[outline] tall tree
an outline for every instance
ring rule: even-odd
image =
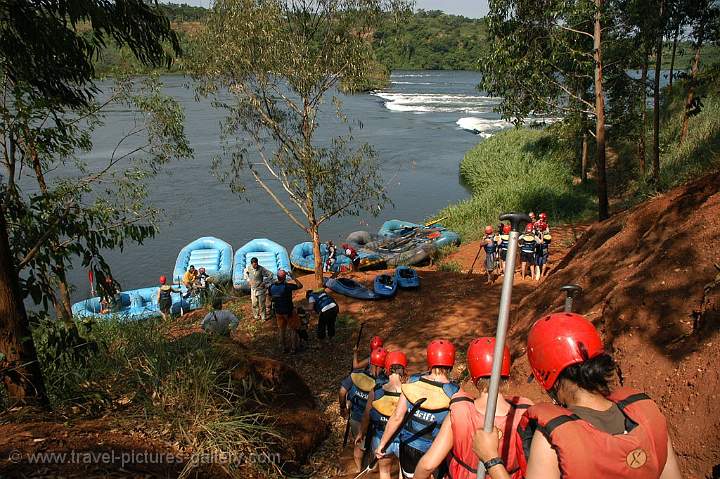
[[[580,119],[584,113],[594,122],[596,175],[599,219],[606,219],[609,214],[605,158],[605,113],[604,94],[603,39],[605,6],[603,1],[564,2],[560,1],[538,2],[531,0],[498,0],[491,3],[487,19],[491,48],[479,63],[483,75],[479,88],[503,98],[498,108],[503,116],[521,124],[530,114],[551,114]]]
[[[179,52],[179,43],[168,22],[157,9],[141,0],[117,0],[110,2],[99,0],[70,0],[63,2],[3,2],[0,6],[0,63],[3,75],[11,85],[23,88],[25,97],[73,108],[88,106],[97,90],[93,82],[93,60],[107,39],[129,47],[141,61],[156,64],[168,63],[171,59],[165,49],[165,42]],[[0,191],[0,316],[0,366],[3,373],[3,381],[11,400],[47,404],[46,395],[20,287],[20,277],[10,242],[6,215],[13,206],[10,202],[14,180],[7,178],[8,183]],[[17,148],[16,138],[10,133],[5,139],[10,149]],[[86,25],[81,33],[78,28],[81,22]]]
[[[665,32],[667,23],[666,4],[667,0],[660,0],[656,11],[658,11],[656,28],[654,32],[656,36],[654,77],[653,88],[653,144],[652,167],[652,178],[655,183],[659,182],[660,162],[660,121],[661,93],[660,84],[662,68],[662,56]]]
[[[217,0],[214,5],[204,30],[195,41],[195,67],[202,93],[230,91],[231,100],[218,96],[219,102],[228,112],[224,127],[225,138],[229,141],[229,162],[217,164],[234,191],[243,193],[247,177],[251,178],[293,223],[307,233],[313,243],[316,279],[321,285],[323,268],[319,227],[335,216],[359,214],[363,210],[376,215],[387,201],[375,154],[368,144],[356,145],[341,109],[341,101],[334,93],[340,81],[353,84],[366,77],[373,64],[372,51],[369,41],[373,30],[386,11],[401,11],[404,1],[368,0]],[[317,137],[321,108],[331,98],[338,124],[347,126],[346,133],[321,143]]]

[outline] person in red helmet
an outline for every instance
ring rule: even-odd
[[[518,458],[523,476],[528,479],[632,478],[643,479],[679,479],[681,474],[668,432],[666,420],[657,405],[645,393],[622,387],[611,391],[610,383],[618,368],[611,356],[605,352],[599,333],[587,319],[575,313],[555,313],[542,318],[533,325],[528,335],[527,354],[534,377],[553,400],[553,404],[539,404],[529,408],[518,427]],[[480,428],[474,435],[473,448],[493,479],[506,479],[510,477],[498,453],[498,431],[486,433]]]
[[[366,368],[369,364],[369,357],[362,359],[358,359],[357,354],[357,347],[353,351],[353,369],[362,369]],[[371,338],[370,345],[370,351],[371,351],[384,345],[384,340],[380,337],[376,335]]]
[[[548,270],[549,250],[552,239],[548,226],[542,220],[537,224],[538,244],[536,248],[535,262],[536,266],[535,271],[535,281],[541,281],[542,277],[547,275]]]
[[[519,238],[519,245],[521,265],[521,277],[523,280],[528,272],[531,278],[535,278],[535,259],[536,247],[538,243],[538,239],[535,233],[534,225],[531,222],[526,225],[525,233]]]
[[[341,246],[345,255],[352,261],[352,267],[353,271],[359,271],[360,262],[361,258],[359,256],[357,250],[353,246],[348,243],[342,243]]]
[[[500,260],[500,269],[504,275],[506,274],[505,269],[505,265],[507,253],[509,246],[511,227],[509,224],[503,224],[501,233],[499,236],[499,241],[498,245]]]
[[[160,286],[157,293],[156,298],[163,320],[169,319],[172,306],[172,293],[181,293],[181,291],[171,287],[173,286],[167,284],[167,279],[165,275],[161,275],[159,279]]]
[[[431,446],[449,412],[450,400],[460,389],[458,385],[450,381],[449,376],[455,362],[455,347],[448,340],[432,340],[427,349],[427,358],[428,372],[411,376],[401,388],[402,392],[395,410],[389,420],[376,450],[376,457],[382,458],[381,448],[388,442],[391,435],[400,427],[405,415],[419,399],[426,398],[425,402],[417,409],[412,418],[405,423],[399,435],[400,445],[400,465],[401,473],[404,478],[412,478],[419,461]],[[441,468],[435,471],[435,477],[439,478],[444,477],[445,471]]]
[[[483,428],[488,395],[489,380],[492,370],[495,337],[482,337],[471,341],[467,354],[467,365],[471,380],[480,393],[479,398],[474,399],[462,389],[453,396],[450,402],[450,415],[443,423],[439,433],[432,445],[420,461],[415,470],[414,479],[428,479],[435,470],[448,458],[448,477],[455,479],[468,479],[475,478],[478,465],[478,460],[472,449],[473,434],[477,428]],[[515,451],[516,431],[522,415],[532,402],[528,399],[517,396],[505,397],[501,390],[505,389],[504,380],[510,375],[510,352],[506,345],[504,351],[501,374],[503,380],[498,398],[495,420],[495,425],[502,433],[502,440],[496,452],[508,466],[509,470],[517,475],[519,467]]]
[[[387,423],[396,407],[402,392],[401,387],[406,377],[407,361],[406,355],[400,351],[392,351],[387,354],[385,362],[385,369],[387,376],[387,381],[382,383],[378,381],[374,389],[370,392],[365,412],[361,426],[361,433],[371,438],[371,450],[375,451],[379,445]],[[378,462],[380,479],[390,479],[394,456],[399,459],[399,438],[395,438],[386,450],[385,454]]]
[[[359,440],[361,433],[361,424],[370,392],[379,384],[385,384],[387,378],[384,373],[385,361],[388,352],[381,346],[373,350],[370,355],[370,364],[368,369],[364,371],[353,371],[349,377],[349,385],[343,384],[340,393],[340,409],[342,417],[349,417],[350,430],[355,441],[354,456],[355,463],[359,473],[361,469],[363,457],[366,449],[363,442]]]
[[[489,225],[485,227],[485,235],[482,241],[486,256],[485,261],[485,268],[487,276],[487,282],[491,284],[494,280],[494,273],[496,266],[496,255],[497,245],[493,227]]]

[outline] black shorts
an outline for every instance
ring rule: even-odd
[[[506,261],[507,251],[508,250],[501,249],[500,252],[500,258],[502,261]]]
[[[409,446],[401,442],[399,449],[400,453],[399,458],[401,473],[403,478],[412,478],[418,463],[425,453]],[[432,476],[436,479],[440,479],[446,476],[448,470],[446,461],[444,461],[435,471]]]
[[[521,250],[521,262],[525,262],[529,263],[534,264],[535,260],[535,255],[534,253],[522,252]]]

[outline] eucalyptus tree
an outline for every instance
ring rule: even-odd
[[[504,117],[520,123],[530,114],[549,114],[573,117],[586,115],[594,120],[596,174],[599,218],[604,219],[609,216],[605,158],[606,142],[603,42],[605,0],[581,0],[569,2],[558,0],[498,0],[491,2],[487,20],[490,50],[480,61],[483,76],[479,87],[489,93],[503,97],[498,109]]]
[[[0,176],[0,340],[0,374],[10,400],[48,404],[24,300],[27,295],[45,306],[57,277],[55,267],[65,266],[69,257],[81,255],[84,262],[93,262],[93,253],[104,247],[121,245],[123,236],[137,240],[151,232],[145,229],[110,231],[114,220],[128,217],[112,209],[135,194],[131,175],[125,176],[127,189],[115,189],[116,193],[91,187],[98,184],[112,190],[121,178],[109,178],[108,170],[94,171],[78,168],[76,177],[55,182],[45,181],[47,172],[72,159],[72,152],[88,147],[88,139],[77,124],[90,117],[98,90],[93,81],[94,71],[93,61],[108,40],[128,46],[139,60],[154,65],[169,64],[172,50],[179,54],[179,42],[168,21],[155,6],[140,0],[68,0],[60,2],[38,2],[24,1],[0,3],[0,77],[4,88],[1,121],[4,171]],[[178,138],[177,110],[158,98],[142,100],[139,95],[128,93],[126,99],[142,109],[156,111],[155,122],[150,124],[151,146],[158,152],[169,147],[157,140],[167,135]],[[26,168],[33,172],[36,190],[16,181]],[[168,148],[183,148],[181,142]],[[101,255],[96,258],[102,265]]]
[[[357,144],[336,89],[340,83],[357,84],[370,73],[374,63],[370,40],[375,27],[382,21],[384,15],[404,12],[406,5],[402,0],[217,0],[200,35],[194,41],[194,66],[200,93],[216,95],[218,105],[228,111],[223,126],[223,136],[226,141],[226,155],[216,162],[217,172],[230,183],[231,190],[241,195],[245,192],[248,180],[258,185],[291,222],[308,234],[313,244],[316,280],[321,284],[323,271],[319,227],[333,217],[359,214],[364,211],[377,215],[387,200],[374,149],[366,143]],[[317,139],[321,108],[331,102],[335,117],[327,121],[341,126],[344,132],[323,143]]]

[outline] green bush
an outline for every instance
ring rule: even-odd
[[[467,153],[460,166],[461,179],[471,188],[471,198],[449,207],[439,213],[438,217],[444,217],[443,224],[461,234],[465,241],[480,238],[486,225],[497,225],[499,213],[510,211],[546,211],[553,222],[573,220],[589,214],[594,210],[592,190],[583,186],[573,186],[572,166],[574,159],[574,151],[563,143],[551,129],[541,130],[526,128],[518,128],[504,131],[480,143]]]

